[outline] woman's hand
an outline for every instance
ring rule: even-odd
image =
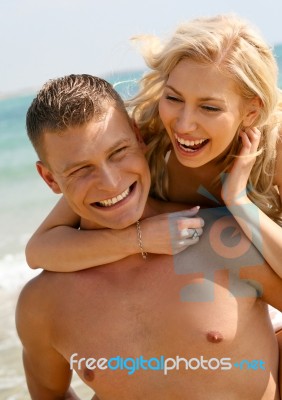
[[[242,148],[238,156],[235,160],[229,173],[226,174],[222,188],[221,196],[227,207],[229,206],[238,204],[245,201],[247,197],[247,185],[250,173],[257,157],[257,150],[259,145],[261,134],[257,128],[247,128],[239,133],[242,141]]]
[[[163,214],[148,218],[141,221],[142,239],[144,250],[149,253],[174,255],[184,250],[191,245],[196,244],[199,240],[199,236],[203,233],[202,228],[204,224],[203,218],[195,217],[199,210],[199,207],[195,207],[189,210],[185,210],[178,212]]]

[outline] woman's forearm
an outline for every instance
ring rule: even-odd
[[[50,271],[65,272],[71,272],[114,262],[137,253],[143,253],[167,254],[171,255],[179,253],[191,245],[196,244],[202,232],[203,222],[201,218],[197,218],[198,207],[191,209],[157,215],[145,219],[140,222],[138,230],[136,224],[120,230],[103,229],[95,230],[79,230],[74,227],[75,220],[71,221],[73,226],[62,224],[57,226],[50,217],[42,224],[29,241],[26,248],[26,257],[28,265],[32,268],[43,268]],[[197,239],[190,235],[197,231]],[[140,232],[142,232],[142,243],[140,243]]]
[[[72,272],[113,262],[139,252],[138,244],[135,225],[122,230],[112,230],[108,229],[96,230],[80,230],[67,226],[57,226],[45,232],[41,235],[34,235],[27,244],[26,251],[26,257],[28,265],[32,268],[43,268],[50,271],[67,272]]]

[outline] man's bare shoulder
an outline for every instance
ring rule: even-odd
[[[42,290],[48,290],[50,285],[49,281],[51,276],[55,274],[47,271],[42,271],[42,272],[32,279],[25,284],[20,293],[18,302],[21,303],[28,303],[33,302],[34,299],[38,300],[42,306],[42,304],[46,300],[46,296],[43,295]]]
[[[23,288],[19,296],[16,311],[16,321],[17,329],[21,338],[21,333],[25,334],[26,330],[31,331],[34,326],[37,326],[36,330],[43,327],[46,328],[48,324],[50,311],[49,307],[52,300],[51,282],[50,278],[53,274],[44,271],[37,276],[29,281]]]

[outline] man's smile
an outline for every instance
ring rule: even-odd
[[[128,197],[133,190],[136,184],[136,182],[135,182],[131,185],[125,190],[123,192],[112,198],[110,198],[91,204],[99,207],[110,207],[116,204],[121,202],[123,200]]]

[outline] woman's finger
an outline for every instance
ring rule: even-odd
[[[193,217],[195,218],[185,218],[177,219],[176,222],[178,230],[189,229],[191,228],[192,229],[202,228],[204,225],[204,221],[203,219],[198,217]]]
[[[202,235],[203,231],[201,228],[196,229],[192,229],[186,228],[181,230],[180,231],[180,237],[183,238],[189,238],[194,239]]]
[[[260,141],[261,136],[261,132],[256,128],[247,128],[245,131],[246,136],[247,134],[248,142],[250,143],[251,147],[251,152],[256,152],[258,148]]]

